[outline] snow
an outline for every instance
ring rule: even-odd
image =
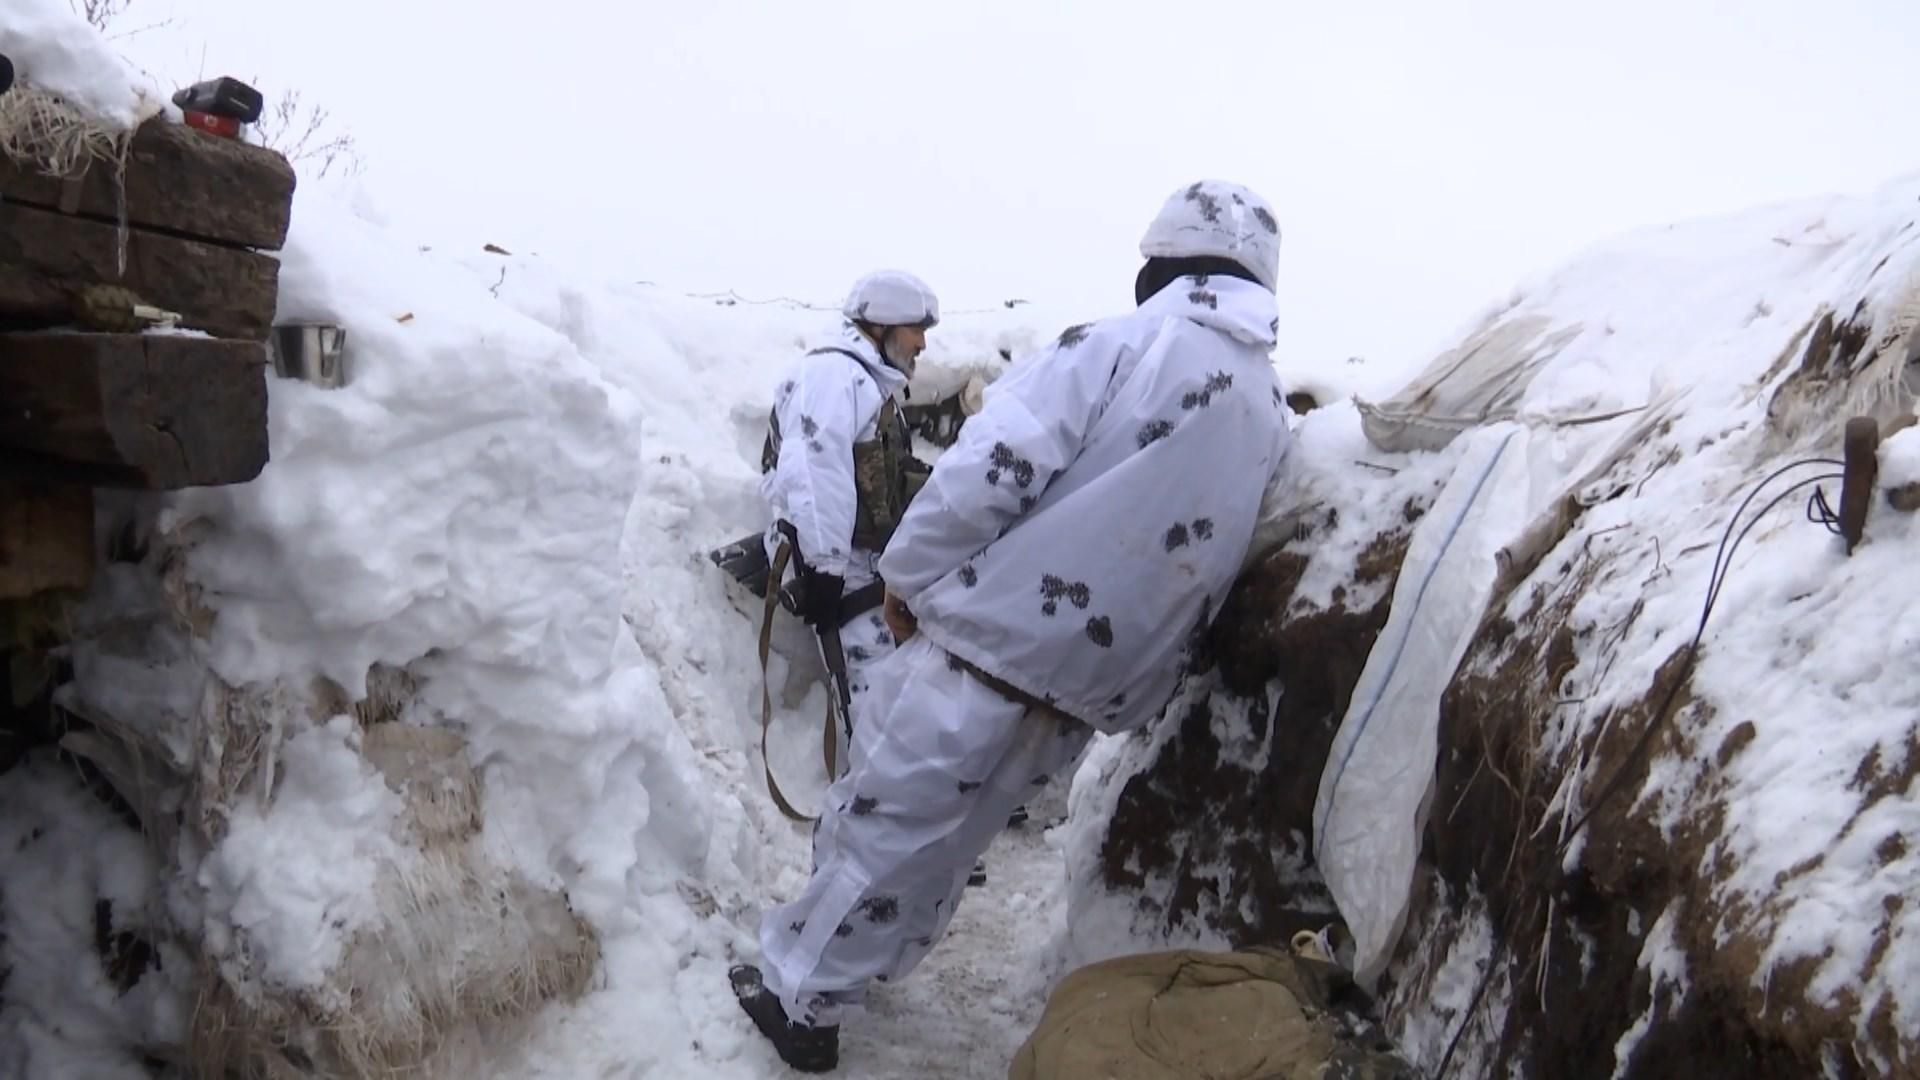
[[[1367,610],[1393,585],[1391,577],[1365,582],[1357,580],[1355,570],[1365,550],[1384,533],[1406,526],[1408,505],[1423,511],[1450,475],[1461,450],[1456,446],[1434,454],[1385,454],[1372,447],[1363,435],[1359,414],[1351,400],[1314,409],[1294,422],[1295,439],[1286,465],[1268,493],[1249,553],[1250,559],[1275,544],[1294,539],[1302,526],[1312,526],[1312,540],[1300,549],[1311,557],[1295,592],[1293,603],[1300,610]]]
[[[114,128],[129,129],[166,108],[164,101],[65,0],[8,0],[8,8],[0,22],[0,53],[13,61],[17,83],[55,94]]]
[[[1920,482],[1920,427],[1909,427],[1894,434],[1881,444],[1878,459],[1881,486],[1890,489],[1902,487]]]
[[[1817,958],[1810,998],[1835,1005],[1842,990],[1859,995],[1861,1025],[1883,999],[1891,999],[1898,1031],[1920,1031],[1920,992],[1902,975],[1920,964],[1910,916],[1898,919],[1875,959],[1877,921],[1849,917],[1911,892],[1920,869],[1910,854],[1884,858],[1888,836],[1911,835],[1918,818],[1901,782],[1883,797],[1863,799],[1857,775],[1875,759],[1897,777],[1920,714],[1920,686],[1899,661],[1920,634],[1920,618],[1889,581],[1900,580],[1915,537],[1913,521],[1876,498],[1866,543],[1849,560],[1835,539],[1801,521],[1797,498],[1762,522],[1736,556],[1706,637],[1693,685],[1708,706],[1676,721],[1692,754],[1656,758],[1646,789],[1668,834],[1724,811],[1717,841],[1703,854],[1702,869],[1733,867],[1713,889],[1719,933],[1756,935],[1768,944],[1756,981],[1797,958]],[[1567,738],[1583,740],[1614,704],[1637,696],[1697,623],[1715,543],[1738,499],[1773,467],[1813,452],[1838,457],[1837,418],[1825,424],[1826,444],[1782,444],[1766,407],[1784,376],[1775,365],[1823,303],[1845,315],[1862,296],[1881,314],[1871,341],[1881,340],[1920,271],[1920,250],[1910,231],[1920,184],[1908,180],[1866,199],[1779,208],[1628,239],[1614,253],[1574,264],[1541,301],[1563,317],[1611,283],[1637,282],[1605,302],[1608,339],[1592,346],[1625,391],[1594,405],[1630,401],[1635,378],[1675,383],[1686,397],[1668,436],[1645,448],[1611,478],[1647,482],[1634,493],[1595,507],[1559,550],[1570,553],[1609,530],[1614,562],[1574,609],[1575,627],[1623,628],[1608,649],[1586,645],[1571,678],[1577,694],[1592,694]],[[1888,480],[1910,471],[1914,440],[1904,431],[1887,444]],[[1720,768],[1713,755],[1742,722],[1753,725],[1754,741]],[[1620,268],[1630,258],[1643,268],[1634,276]]]
[[[1645,1011],[1617,1041],[1613,1051],[1615,1066],[1612,1080],[1622,1080],[1630,1075],[1635,1051],[1660,1015],[1672,1013],[1683,1004],[1689,991],[1686,954],[1675,942],[1675,924],[1684,914],[1682,902],[1675,901],[1657,918],[1643,945],[1637,962],[1649,977],[1649,1000]]]
[[[178,1044],[185,1034],[192,960],[154,932],[162,923],[153,857],[141,836],[84,789],[71,764],[40,751],[0,775],[0,1074],[16,1077],[86,1076],[110,1080],[144,1080],[151,1074],[139,1064],[142,1055]],[[104,929],[108,936],[130,932],[158,948],[157,965],[123,991],[110,980],[99,939]]]
[[[1136,952],[1178,948],[1225,949],[1232,947],[1225,936],[1207,926],[1204,919],[1188,917],[1173,926],[1143,906],[1138,894],[1110,889],[1102,869],[1102,853],[1108,839],[1108,825],[1130,780],[1154,762],[1164,744],[1176,734],[1177,724],[1151,724],[1126,735],[1096,735],[1073,774],[1066,824],[1059,831],[1065,861],[1066,931],[1049,950],[1050,963],[1065,971]],[[1212,684],[1198,679],[1177,692],[1167,711],[1175,716],[1191,705],[1192,696],[1205,696]],[[1141,894],[1166,896],[1167,873],[1144,876]],[[1204,865],[1190,868],[1192,875],[1202,876],[1211,868]]]
[[[269,808],[243,807],[232,819],[226,839],[199,868],[199,883],[206,892],[203,931],[218,954],[230,952],[229,935],[245,939],[247,951],[261,958],[260,976],[281,986],[312,988],[339,962],[344,942],[378,915],[374,891],[382,861],[396,858],[390,832],[401,807],[399,798],[379,781],[358,751],[358,730],[350,717],[342,716],[289,738],[283,750],[284,779]],[[238,970],[232,976],[240,982],[252,973]]]
[[[1500,1020],[1511,999],[1510,971],[1503,968],[1485,990],[1484,997],[1470,1017],[1469,1012],[1489,965],[1494,963],[1495,930],[1483,899],[1476,894],[1463,897],[1455,915],[1437,916],[1447,905],[1433,904],[1426,911],[1431,924],[1409,929],[1428,939],[1447,941],[1444,953],[1435,959],[1430,971],[1411,979],[1406,971],[1396,971],[1391,996],[1381,1004],[1395,1025],[1391,1033],[1400,1053],[1424,1075],[1434,1075],[1464,1021],[1471,1023],[1471,1030],[1462,1036],[1448,1075],[1477,1075],[1475,1055],[1485,1048],[1477,1044],[1485,1032],[1499,1030]]]

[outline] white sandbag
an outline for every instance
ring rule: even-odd
[[[1496,552],[1529,524],[1526,466],[1531,433],[1520,425],[1507,424],[1479,430],[1448,484],[1412,536],[1397,584],[1389,618],[1369,657],[1332,748],[1316,802],[1314,856],[1355,941],[1355,976],[1370,991],[1386,965],[1403,924],[1416,860],[1433,786],[1440,698],[1472,638],[1495,582]]]
[[[1461,344],[1436,358],[1414,381],[1385,401],[1374,403],[1356,400],[1367,439],[1382,451],[1439,450],[1467,429],[1515,418],[1533,377],[1583,332],[1580,323],[1555,328],[1553,319],[1540,313],[1492,319]]]
[[[1387,624],[1375,642],[1329,756],[1315,808],[1315,856],[1356,941],[1356,973],[1369,990],[1390,957],[1404,919],[1435,771],[1440,701],[1487,610],[1565,537],[1578,514],[1574,504],[1679,407],[1683,395],[1664,391],[1645,409],[1607,424],[1503,424],[1478,430],[1435,505],[1416,528],[1400,571]]]

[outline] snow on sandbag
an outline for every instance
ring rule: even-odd
[[[487,854],[480,834],[483,793],[460,734],[401,721],[417,703],[417,685],[402,672],[376,667],[367,699],[343,709],[337,686],[309,694],[285,685],[238,690],[195,668],[185,628],[209,623],[191,611],[160,607],[167,590],[139,568],[116,564],[76,621],[78,691],[65,697],[101,730],[62,744],[96,761],[140,816],[156,852],[166,859],[201,850],[205,858],[184,862],[191,879],[174,887],[174,919],[192,913],[197,923],[168,928],[198,953],[177,967],[196,1002],[182,1053],[201,1075],[354,1076],[418,1067],[456,1025],[526,1015],[547,1001],[577,998],[600,958],[598,938],[562,898]],[[157,561],[177,566],[164,537],[156,547]]]
[[[1394,1056],[1376,1028],[1357,1014],[1361,1003],[1337,968],[1272,950],[1254,949],[1238,952],[1211,953],[1189,950],[1119,957],[1076,970],[1057,986],[1035,1031],[1015,1055],[1008,1080],[1097,1077],[1107,1080],[1179,1080],[1199,1076],[1228,1080],[1306,1080],[1333,1075],[1363,1080],[1410,1080],[1416,1074]]]
[[[193,1026],[191,1056],[199,1075],[360,1076],[417,1068],[456,1024],[517,1018],[548,1001],[577,999],[600,958],[597,938],[559,896],[498,865],[477,843],[479,822],[470,815],[478,787],[457,734],[390,723],[363,732],[345,716],[289,739],[283,748],[287,780],[265,814],[241,805],[225,838],[199,874],[207,912],[201,995]],[[353,929],[349,934],[314,933],[315,925]]]

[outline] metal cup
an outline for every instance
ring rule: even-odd
[[[273,327],[270,339],[273,362],[276,374],[281,377],[298,379],[323,388],[339,388],[347,384],[344,343],[346,336],[345,328],[323,324],[288,324]]]

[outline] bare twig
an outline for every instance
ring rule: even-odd
[[[69,0],[71,9],[96,29],[104,31],[114,21],[123,14],[133,0]]]
[[[1583,553],[1591,557],[1591,545],[1594,540],[1602,536],[1627,528],[1629,524],[1618,525],[1598,530],[1588,535],[1583,545]]]
[[[1465,784],[1461,785],[1461,793],[1454,806],[1448,813],[1447,821],[1450,825],[1464,803],[1466,797],[1472,789],[1473,784],[1486,764],[1486,755],[1483,751],[1476,763],[1474,771],[1469,777]]]
[[[1550,897],[1548,901],[1547,917],[1542,930],[1542,943],[1539,950],[1540,961],[1536,989],[1537,1001],[1545,1008],[1548,984],[1548,975],[1551,965],[1552,937],[1557,898]]]
[[[354,138],[330,123],[331,115],[324,107],[305,103],[297,90],[286,90],[270,108],[265,109],[253,128],[260,144],[278,152],[296,166],[308,165],[316,178],[323,178],[338,166],[344,175],[358,174],[362,165]]]
[[[504,283],[507,273],[507,269],[502,267],[499,279],[490,289],[491,294],[497,299],[499,295],[499,289]]]
[[[1643,589],[1650,585],[1656,580],[1664,576],[1670,576],[1672,572],[1665,564],[1659,539],[1657,536],[1652,538],[1655,556],[1655,565],[1641,585]]]
[[[1373,463],[1356,459],[1354,464],[1367,468],[1379,471],[1391,475],[1397,475],[1401,470],[1394,468]]]

